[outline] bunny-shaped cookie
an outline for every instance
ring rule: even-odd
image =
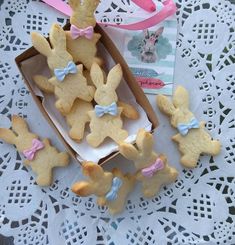
[[[88,102],[77,99],[74,103],[74,104],[71,110],[68,114],[65,115],[67,123],[71,128],[69,134],[69,136],[73,139],[78,142],[82,140],[84,135],[85,128],[86,122],[87,124],[90,120],[89,116],[88,115],[88,111],[92,111],[93,110],[93,106],[91,102]]]
[[[94,61],[101,64],[101,60],[96,57],[97,49],[96,45],[101,36],[100,34],[94,32],[94,28],[96,24],[94,13],[100,1],[98,0],[83,0],[83,2],[76,0],[69,0],[69,4],[72,9],[72,14],[70,18],[71,27],[70,31],[66,31],[66,35],[68,52],[73,55],[74,62],[81,62],[89,71]]]
[[[28,128],[27,124],[24,119],[18,116],[14,115],[12,117],[12,130],[3,128],[0,128],[0,138],[10,144],[14,144],[19,152],[22,152],[26,159],[24,163],[32,168],[32,169],[37,175],[36,181],[38,185],[43,186],[47,186],[51,184],[52,180],[52,169],[55,167],[64,167],[68,165],[69,158],[67,153],[63,152],[59,153],[55,148],[51,146],[49,140],[45,139],[42,141],[39,140],[37,135],[30,132]]]
[[[199,156],[203,153],[207,154],[216,155],[220,152],[220,142],[216,140],[211,140],[211,136],[206,132],[204,122],[199,123],[193,114],[189,109],[189,96],[187,91],[183,86],[178,86],[173,96],[173,103],[168,100],[166,96],[160,95],[157,96],[157,104],[160,110],[164,113],[170,117],[170,121],[172,126],[178,129],[179,133],[171,138],[179,144],[179,149],[182,154],[181,161],[182,165],[186,167],[192,168],[196,166]]]
[[[136,147],[131,144],[125,143],[121,143],[119,146],[119,150],[122,155],[128,159],[134,161],[135,167],[137,170],[136,179],[142,182],[142,189],[144,197],[152,197],[158,193],[162,185],[170,184],[176,180],[178,173],[176,169],[169,166],[167,159],[164,155],[158,155],[153,149],[154,144],[153,137],[151,133],[147,132],[143,129],[140,129],[137,135],[136,142]]]
[[[66,39],[64,30],[57,24],[53,24],[50,31],[50,41],[52,49],[46,39],[38,33],[34,32],[31,34],[33,46],[42,54],[46,56],[49,68],[54,72],[54,76],[48,80],[42,76],[36,76],[37,83],[49,90],[53,88],[49,85],[44,85],[48,82],[54,86],[54,93],[58,99],[57,100],[55,105],[58,110],[63,114],[68,113],[72,107],[73,103],[77,97],[86,101],[91,101],[93,98],[95,90],[93,86],[88,86],[86,79],[83,75],[83,69],[82,65],[77,66],[73,63],[71,55],[67,52],[66,47]]]
[[[93,110],[93,106],[91,102],[84,101],[79,99],[76,99],[69,113],[65,114],[64,115],[68,124],[71,128],[69,132],[69,136],[74,140],[78,142],[79,142],[83,139],[85,128],[86,122],[87,124],[90,120],[90,119],[87,112]],[[50,93],[54,93],[54,86],[46,81],[48,79],[42,76],[38,75],[34,77],[34,81],[43,92]]]
[[[113,169],[112,172],[105,172],[102,167],[94,163],[90,162],[83,163],[83,174],[90,179],[87,181],[82,181],[75,183],[72,187],[73,192],[80,196],[88,196],[93,194],[98,197],[97,201],[98,205],[102,206],[107,205],[110,212],[112,215],[119,213],[123,210],[127,196],[133,189],[135,181],[135,177],[129,174],[124,175],[121,171],[117,169]]]
[[[117,106],[118,97],[115,91],[121,81],[122,77],[122,70],[119,64],[113,67],[109,73],[107,77],[107,83],[105,83],[102,70],[95,62],[91,68],[91,78],[97,89],[94,96],[94,99],[98,105],[95,106],[95,110],[88,112],[88,114],[91,120],[90,125],[91,133],[86,137],[88,144],[94,147],[98,147],[102,143],[106,137],[110,137],[112,139],[117,143],[125,140],[128,136],[128,132],[122,129],[123,122],[121,118],[122,108]]]

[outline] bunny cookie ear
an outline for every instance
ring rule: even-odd
[[[104,176],[104,172],[101,166],[99,166],[99,165],[92,162],[87,162],[83,163],[83,174],[88,177],[92,180],[97,181],[95,180],[99,180]]]
[[[143,155],[150,155],[153,150],[154,142],[152,134],[148,132],[143,129],[140,129],[137,135],[136,142],[136,143],[138,147],[141,151]]]
[[[35,49],[40,53],[47,57],[50,56],[52,51],[50,46],[48,42],[41,34],[34,32],[33,33],[32,31],[31,36],[32,43]]]
[[[91,183],[84,181],[80,181],[82,182],[78,182],[74,184],[73,184],[72,188],[71,188],[73,192],[80,196],[88,196],[94,194],[94,188],[93,188]]]
[[[122,65],[118,64],[112,68],[109,73],[107,79],[107,85],[111,87],[113,90],[117,90],[116,89],[119,85],[121,81],[123,75],[121,66]]]
[[[80,0],[69,0],[69,4],[73,11],[77,10],[81,5],[81,4]]]
[[[26,121],[22,118],[16,115],[13,115],[12,118],[12,127],[15,133],[16,132],[18,134],[30,133],[29,132],[28,126],[26,122]]]
[[[168,98],[166,96],[162,95],[158,95],[157,98],[157,104],[159,108],[161,111],[169,116],[172,116],[174,114],[175,108],[172,102],[170,102]]]
[[[93,63],[93,64],[90,71],[90,75],[93,82],[96,87],[97,88],[103,85],[104,83],[104,77],[103,72],[99,65],[95,63]]]
[[[184,87],[180,86],[178,86],[175,91],[175,92],[173,96],[173,103],[175,107],[180,108],[188,108],[189,106],[189,95],[187,91]]]
[[[53,49],[62,50],[66,50],[66,36],[65,32],[61,26],[57,24],[53,24],[50,30],[50,33],[49,37],[51,44],[53,48]]]

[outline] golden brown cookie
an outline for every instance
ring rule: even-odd
[[[172,137],[173,140],[179,144],[179,149],[182,154],[181,160],[180,161],[184,167],[194,168],[196,165],[200,155],[201,154],[217,155],[220,151],[220,142],[217,140],[212,140],[210,135],[205,129],[205,123],[197,120],[193,114],[189,109],[189,95],[186,89],[182,86],[178,86],[173,96],[173,103],[169,101],[167,97],[162,95],[157,95],[157,104],[160,110],[164,113],[170,117],[170,121],[172,126],[178,129],[179,133]]]
[[[87,181],[82,181],[75,183],[72,187],[73,192],[80,196],[84,196],[95,195],[98,197],[97,202],[100,206],[107,205],[110,212],[113,215],[121,212],[124,208],[126,199],[128,195],[133,189],[135,181],[135,177],[129,174],[124,175],[121,171],[117,169],[113,169],[112,173],[110,172],[105,172],[102,167],[94,163],[90,162],[83,163],[83,174],[89,178]]]
[[[112,139],[117,143],[125,140],[128,136],[128,132],[122,129],[123,124],[122,120],[121,115],[123,109],[117,105],[118,97],[115,91],[121,81],[122,77],[122,70],[119,64],[113,67],[109,73],[107,77],[107,81],[105,84],[103,73],[100,67],[94,62],[91,69],[91,78],[97,89],[94,96],[94,99],[97,104],[95,107],[95,110],[88,112],[88,114],[91,120],[90,123],[90,127],[91,133],[86,137],[88,144],[94,147],[97,147],[108,137]]]
[[[71,109],[74,102],[76,98],[79,98],[89,102],[93,99],[95,88],[92,86],[88,86],[86,79],[83,75],[83,69],[82,65],[77,66],[73,63],[72,56],[67,52],[66,47],[66,39],[64,30],[57,24],[53,24],[51,28],[49,37],[52,49],[46,39],[38,33],[34,32],[31,34],[33,45],[39,52],[47,57],[48,66],[54,72],[54,76],[46,81],[46,78],[42,76],[35,76],[34,78],[38,86],[48,92],[52,92],[53,91],[57,98],[55,106],[62,114],[68,113]],[[48,81],[51,85],[47,85]]]
[[[158,193],[160,189],[163,185],[169,184],[175,181],[178,175],[177,170],[169,165],[167,159],[164,155],[156,153],[153,148],[154,146],[153,136],[151,133],[147,132],[143,129],[140,129],[137,135],[136,142],[136,147],[131,144],[125,143],[121,143],[119,146],[119,150],[122,155],[128,159],[133,161],[137,170],[136,179],[142,182],[142,189],[144,197],[152,197]]]
[[[70,137],[74,140],[78,142],[82,140],[84,136],[85,127],[86,125],[90,120],[89,116],[88,115],[88,111],[89,111],[93,110],[93,106],[92,103],[84,101],[77,99],[74,103],[72,108],[70,112],[69,113],[65,115],[67,123],[71,128],[69,134]]]
[[[96,45],[99,40],[101,36],[99,33],[94,33],[94,28],[96,24],[94,13],[100,1],[98,0],[84,0],[83,2],[76,0],[69,0],[69,4],[72,9],[72,14],[70,18],[71,27],[70,31],[66,31],[66,35],[68,52],[72,54],[74,62],[79,62],[83,64],[89,71],[94,61],[95,62],[101,65],[102,60],[96,57],[97,49]]]
[[[52,172],[53,168],[58,167],[64,167],[68,165],[69,161],[69,157],[67,153],[63,152],[58,152],[55,148],[51,146],[49,140],[45,139],[42,141],[39,140],[37,135],[30,132],[27,124],[24,119],[18,116],[14,115],[12,118],[12,130],[10,129],[0,128],[0,138],[7,142],[7,143],[15,145],[18,151],[23,153],[26,159],[25,162],[26,165],[31,167],[33,171],[37,176],[36,181],[38,185],[43,186],[49,186],[52,182]]]

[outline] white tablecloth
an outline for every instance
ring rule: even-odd
[[[205,120],[207,128],[213,137],[220,140],[222,144],[222,153],[216,157],[202,156],[196,168],[192,170],[184,169],[179,163],[179,155],[176,145],[169,140],[176,131],[170,127],[168,119],[157,110],[155,103],[155,96],[148,96],[160,120],[160,125],[154,134],[156,142],[155,149],[168,155],[170,163],[179,170],[179,178],[175,183],[163,188],[158,196],[151,199],[142,198],[139,184],[130,196],[123,213],[111,218],[106,209],[97,206],[94,197],[82,198],[76,196],[70,190],[71,184],[82,177],[80,167],[73,161],[68,168],[55,170],[55,183],[50,188],[39,188],[34,181],[34,176],[31,170],[23,166],[21,158],[13,146],[0,142],[0,235],[0,244],[26,244],[31,245],[95,244],[186,244],[235,244],[235,105],[235,33],[235,6],[226,0],[177,0],[179,10],[177,15],[178,25],[177,51],[174,82],[185,86],[190,92],[192,110],[200,120]],[[25,86],[14,62],[14,58],[30,46],[30,32],[34,30],[46,35],[52,22],[65,23],[65,17],[39,1],[27,0],[0,0],[0,127],[9,127],[11,114],[20,114],[27,119],[33,131],[44,137],[50,137],[55,145],[62,150],[65,149],[37,108]],[[98,18],[122,22],[128,15],[132,8],[128,0],[103,0],[99,8]],[[131,163],[119,157],[106,164],[106,168],[110,169],[114,166],[118,166],[127,171],[132,168]],[[113,38],[120,30],[107,28]]]

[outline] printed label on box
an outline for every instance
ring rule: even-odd
[[[124,56],[130,68],[139,84],[143,89],[145,93],[155,94],[159,94],[172,95],[175,60],[176,41],[177,31],[177,20],[173,17],[149,29],[141,31],[130,31],[125,35]],[[135,18],[136,21],[141,20],[140,18]]]

